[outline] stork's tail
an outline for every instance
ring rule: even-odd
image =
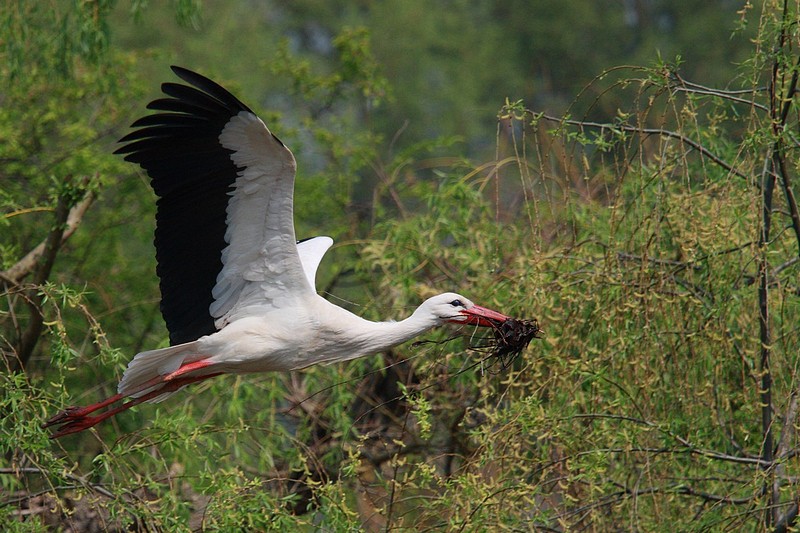
[[[137,398],[145,395],[163,385],[162,377],[172,374],[182,367],[187,364],[206,359],[207,355],[197,354],[195,341],[165,348],[140,352],[131,361],[125,371],[121,380],[118,385],[118,392],[123,396],[129,396]],[[176,391],[170,391],[147,400],[152,403],[157,403],[165,399]]]

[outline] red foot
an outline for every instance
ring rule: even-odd
[[[48,438],[52,439],[56,439],[66,435],[79,432],[92,427],[103,420],[108,417],[102,416],[85,416],[79,419],[74,419],[66,423],[62,426]]]
[[[117,402],[123,398],[119,393],[103,401],[83,407],[71,406],[67,408],[58,414],[52,417],[42,424],[43,428],[49,427],[53,425],[69,422],[79,419],[84,418],[89,414],[97,410]]]

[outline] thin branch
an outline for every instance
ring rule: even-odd
[[[739,177],[746,179],[749,176],[738,170],[715,154],[710,151],[701,144],[680,133],[662,128],[644,128],[623,124],[601,123],[560,118],[544,114],[537,116],[548,121],[562,124],[599,129],[614,130],[636,133],[647,135],[657,135],[676,139],[681,143],[689,146],[727,171]]]
[[[800,396],[800,392],[796,388],[791,395],[790,401],[783,418],[783,426],[779,438],[776,450],[775,455],[779,459],[788,454],[790,444],[794,436],[794,421],[797,416]],[[776,470],[776,474],[780,475],[785,468],[781,463]]]
[[[626,252],[617,252],[617,257],[622,261],[628,261],[640,263],[646,262],[658,266],[671,266],[678,267],[682,270],[687,269],[700,270],[702,267],[695,261],[682,261],[653,258],[646,258]]]
[[[721,496],[697,490],[689,486],[681,484],[671,486],[661,487],[654,486],[636,489],[624,488],[608,495],[595,501],[569,511],[557,518],[562,519],[581,514],[594,509],[609,506],[617,503],[625,499],[634,498],[641,496],[656,494],[676,494],[700,498],[704,501],[714,503],[723,503],[733,505],[747,505],[752,503],[757,498],[761,496],[758,494],[751,496],[739,498],[734,498],[727,496]]]
[[[92,491],[112,499],[117,499],[116,495],[101,486],[92,483],[88,481],[83,477],[68,472],[62,474],[64,478],[74,482]],[[37,467],[21,467],[15,468],[0,468],[0,474],[8,474],[12,475],[27,474],[40,474],[44,476],[48,476],[48,473]]]
[[[773,278],[777,278],[778,274],[787,268],[791,267],[799,261],[800,261],[800,256],[791,259],[774,268],[773,271]]]
[[[680,83],[675,83],[671,85],[673,90],[683,92],[694,94],[700,94],[717,97],[726,100],[744,104],[768,113],[768,108],[762,104],[758,104],[757,102],[736,96],[740,94],[748,94],[752,95],[756,92],[765,92],[768,88],[764,87],[753,89],[745,89],[733,91],[717,89],[686,81],[675,71],[670,74]]]
[[[764,86],[751,89],[727,90],[708,87],[692,82],[688,81],[681,77],[677,71],[670,73],[674,78],[680,82],[680,85],[675,85],[676,89],[682,87],[696,91],[700,93],[706,93],[712,95],[719,95],[725,97],[742,94],[750,94],[767,91],[768,87]],[[744,101],[749,104],[754,103],[749,101]]]
[[[798,257],[800,257],[800,213],[794,193],[790,175],[785,162],[785,158],[781,150],[778,160],[781,180],[780,181],[789,210],[789,214],[795,235],[796,242],[798,246]],[[800,68],[799,64],[797,68]]]
[[[655,453],[680,453],[696,455],[711,459],[734,463],[756,465],[766,469],[773,467],[775,462],[768,463],[759,457],[736,456],[698,447],[686,439],[651,421],[642,418],[608,413],[586,413],[582,414],[574,414],[561,420],[578,419],[605,419],[625,421],[648,427],[658,431],[678,442],[684,448],[647,448],[615,449],[609,448],[603,450],[607,452],[624,451],[631,451]],[[787,452],[780,460],[785,460],[796,454]]]

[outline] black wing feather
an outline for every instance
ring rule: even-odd
[[[114,153],[125,154],[124,160],[139,164],[147,173],[158,199],[157,206],[155,240],[157,267],[162,297],[161,310],[169,331],[171,345],[187,342],[217,331],[208,309],[213,300],[212,291],[222,267],[221,253],[225,246],[226,210],[238,169],[229,157],[232,151],[221,147],[219,136],[228,122],[240,112],[251,110],[221,86],[203,76],[180,67],[173,66],[172,71],[191,86],[173,83],[162,84],[162,91],[170,98],[159,98],[149,103],[148,108],[161,111],[135,121],[131,127],[138,129],[122,138],[120,142],[127,143]]]
[[[170,125],[174,127],[195,127],[203,124],[208,121],[206,118],[197,116],[189,116],[183,113],[161,113],[154,115],[148,115],[137,120],[130,127],[135,128],[150,126]]]
[[[248,108],[228,91],[215,82],[201,75],[187,69],[173,65],[171,68],[176,75],[191,85],[214,97],[227,108],[243,108],[242,110],[253,112]]]
[[[151,101],[147,106],[147,109],[196,115],[199,113],[210,112],[214,111],[211,109],[207,109],[183,100],[177,100],[173,98],[162,98]]]

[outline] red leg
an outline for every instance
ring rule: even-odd
[[[54,439],[70,434],[79,432],[89,428],[121,412],[166,392],[173,392],[186,385],[214,377],[222,373],[215,373],[199,376],[194,376],[172,379],[163,386],[142,396],[133,399],[117,407],[96,416],[84,416],[70,419],[53,434],[49,438]]]
[[[121,394],[116,394],[100,402],[83,407],[69,406],[61,412],[47,420],[42,426],[44,428],[54,425],[85,417],[89,414],[121,400],[125,397]],[[137,392],[152,387],[164,381],[163,376],[158,376],[139,386]]]
[[[214,364],[206,360],[200,360],[190,363],[184,364],[175,371],[163,377],[163,381],[170,381],[182,375],[192,371],[210,366]]]
[[[150,388],[161,383],[165,385],[142,396],[129,401],[120,406],[95,417],[88,416],[89,414],[119,401],[126,397],[121,394],[114,395],[100,402],[84,407],[69,407],[45,422],[41,427],[48,427],[59,424],[63,424],[61,428],[49,438],[58,438],[62,436],[84,430],[120,412],[164,393],[175,391],[186,385],[222,374],[218,373],[189,377],[180,377],[189,372],[210,366],[214,363],[203,360],[183,365],[175,371],[164,376],[158,376],[142,384],[134,391],[128,393],[128,395]]]

